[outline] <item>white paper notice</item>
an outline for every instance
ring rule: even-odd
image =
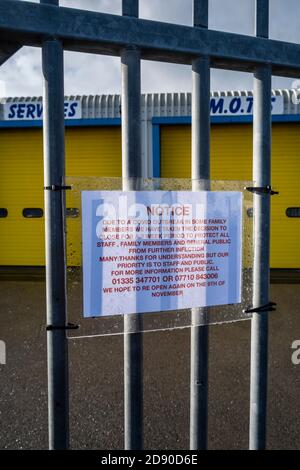
[[[140,191],[82,191],[83,276],[84,300],[84,316],[89,317],[183,309],[187,308],[240,303],[241,299],[242,231],[242,192]]]

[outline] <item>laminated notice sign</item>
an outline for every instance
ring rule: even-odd
[[[217,305],[241,303],[242,251],[242,192],[235,191],[82,191],[83,284],[84,294],[84,317],[90,317],[174,310]]]

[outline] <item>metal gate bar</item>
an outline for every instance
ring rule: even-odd
[[[190,65],[192,60],[201,54],[211,57],[211,67],[215,68],[253,72],[258,65],[268,63],[272,66],[272,74],[280,76],[300,77],[300,66],[299,62],[300,48],[299,44],[207,29],[128,17],[62,7],[56,8],[50,5],[43,5],[17,0],[0,0],[0,39],[6,43],[40,47],[44,39],[48,37],[55,37],[62,41],[64,50],[119,56],[121,49],[134,44],[141,49],[141,59],[185,64]],[[8,59],[8,49],[1,60]],[[0,63],[2,52],[0,49]]]
[[[208,431],[208,380],[209,328],[205,323],[208,309],[202,308],[192,309],[190,377],[190,450],[207,449]],[[209,190],[210,166],[210,59],[206,57],[201,57],[192,61],[192,181],[192,187],[194,191]],[[195,27],[208,28],[208,0],[193,0],[193,21]]]
[[[67,315],[66,284],[65,229],[65,194],[63,189],[65,177],[64,109],[64,83],[63,48],[60,40],[50,39],[44,42],[42,48],[42,65],[44,80],[43,113],[44,174],[45,194],[46,276],[47,316],[47,350],[48,372],[48,405],[49,449],[67,449],[69,444],[69,402],[68,375],[68,344],[66,334]],[[41,0],[45,3],[58,4],[58,0]]]
[[[251,322],[251,348],[250,421],[249,444],[250,449],[265,449],[266,443],[267,395],[268,351],[268,311],[263,312],[254,312]],[[271,67],[267,64],[257,68],[254,77],[253,143],[253,180],[258,188],[268,188],[271,182]],[[259,192],[254,195],[254,261],[253,284],[253,303],[254,309],[269,304],[269,274],[270,252],[270,195],[266,192]],[[269,0],[256,0],[256,35],[267,38],[269,31]]]
[[[133,46],[122,50],[121,55],[122,89],[121,111],[122,127],[122,162],[123,190],[138,190],[138,180],[142,175],[141,128],[141,67],[140,50]],[[126,450],[137,450],[143,448],[143,336],[140,326],[140,315],[124,315],[124,442]],[[138,18],[139,0],[122,0],[122,14]]]

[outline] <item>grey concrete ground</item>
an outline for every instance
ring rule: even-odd
[[[45,317],[45,286],[43,281],[2,281],[0,285],[0,338],[7,344],[7,365],[0,365],[0,413],[1,419],[0,448],[47,448],[46,356],[44,323]],[[122,338],[117,336],[69,341],[70,361],[70,406],[71,448],[89,448],[108,449],[123,448],[123,361]],[[178,330],[171,332],[157,332],[144,334],[145,378],[144,383],[145,405],[145,446],[149,449],[188,449],[189,375],[189,330]],[[250,321],[210,327],[210,397],[209,420],[209,448],[214,449],[236,449],[247,448],[248,437]],[[270,355],[269,390],[268,447],[274,449],[300,449],[300,367],[291,363],[291,344],[296,339],[300,339],[300,286],[296,284],[273,284],[270,297],[278,303],[278,311],[270,314]]]

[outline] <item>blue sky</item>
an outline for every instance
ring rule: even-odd
[[[97,94],[120,93],[121,82],[120,75],[120,58],[65,52],[65,94]],[[23,48],[0,68],[0,78],[6,96],[33,96],[42,94],[41,53],[39,49],[33,48]],[[254,14],[255,0],[209,0],[210,16],[209,28],[251,35],[254,31]],[[142,61],[142,92],[164,92],[191,91],[191,78],[190,67],[153,62]],[[270,0],[270,38],[293,42],[300,42],[300,30],[299,26],[300,10],[300,0]],[[190,25],[192,21],[192,0],[140,0],[140,17],[154,20]],[[212,70],[211,77],[211,90],[252,89],[252,74]],[[59,5],[63,6],[117,14],[121,14],[121,0],[61,0]],[[293,80],[273,77],[273,88],[291,88]]]

